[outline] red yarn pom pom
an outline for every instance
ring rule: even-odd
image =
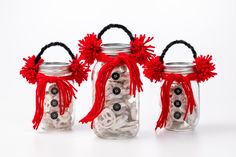
[[[135,38],[133,42],[132,40],[130,43],[131,47],[131,52],[135,55],[137,62],[141,65],[143,65],[146,61],[150,60],[151,56],[152,58],[154,54],[151,54],[154,52],[153,48],[156,48],[154,46],[150,45],[145,45],[149,43],[152,39],[153,41],[153,37],[149,37],[146,39],[145,40],[146,36],[147,35],[140,35],[138,38],[135,34]]]
[[[71,72],[72,70],[72,75],[74,79],[78,84],[79,85],[85,80],[87,80],[88,76],[88,72],[90,71],[88,65],[86,65],[86,63],[81,62],[81,61],[76,54],[76,58],[69,62],[71,62],[70,69]]]
[[[214,64],[210,61],[212,61],[212,57],[211,55],[203,56],[201,55],[195,59],[194,63],[196,64],[195,67],[195,72],[197,76],[196,75],[197,82],[202,82],[206,81],[210,78],[215,76],[218,73],[213,72],[215,69],[215,64]]]
[[[89,64],[93,64],[93,63],[96,58],[97,54],[99,54],[101,52],[101,48],[102,40],[97,40],[97,36],[93,33],[91,34],[87,34],[87,36],[83,38],[85,39],[79,40],[79,50],[81,54],[80,57],[82,60],[86,60],[84,61]]]
[[[29,55],[28,59],[24,58],[22,59],[26,62],[25,64],[22,68],[20,72],[20,74],[24,77],[22,78],[26,78],[26,80],[30,83],[35,84],[37,80],[37,74],[39,70],[39,66],[43,63],[43,59],[40,59],[38,63],[35,66],[35,61],[36,57],[33,55],[31,58]]]
[[[154,79],[156,81],[154,82],[161,81],[162,77],[162,73],[164,70],[164,66],[162,62],[160,60],[160,56],[155,56],[157,57],[153,57],[150,61],[146,62],[144,66],[143,65],[144,71],[145,72],[143,72],[145,76],[151,80],[152,83]]]

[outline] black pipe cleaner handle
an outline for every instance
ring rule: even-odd
[[[50,43],[44,46],[38,54],[35,60],[35,65],[38,63],[41,58],[41,57],[45,50],[53,46],[59,46],[65,49],[71,57],[73,59],[75,59],[75,57],[71,50],[63,43],[59,42],[54,42]]]
[[[131,41],[134,41],[134,38],[132,34],[125,26],[118,24],[110,24],[106,26],[98,33],[98,40],[100,40],[103,34],[108,30],[112,28],[118,28],[123,30],[129,37]]]
[[[168,44],[164,50],[163,51],[160,57],[160,61],[163,62],[164,57],[166,53],[169,49],[171,47],[176,44],[183,44],[189,48],[192,52],[194,58],[198,57],[197,56],[197,54],[194,48],[190,44],[183,40],[176,40]]]

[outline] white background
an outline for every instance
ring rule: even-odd
[[[236,155],[235,143],[236,139],[236,114],[235,91],[236,87],[234,83],[236,79],[235,67],[236,21],[236,0],[147,0],[143,1],[135,0],[119,0],[115,1],[109,0],[68,0],[64,1],[58,0],[0,0],[0,70],[1,74],[0,83],[0,156],[23,157],[67,157],[100,156],[106,157],[137,156],[157,156],[161,157],[178,156],[187,157],[232,156]],[[176,133],[164,131],[157,134],[153,131],[158,117],[159,85],[151,83],[143,76],[144,91],[141,95],[140,130],[137,138],[126,140],[100,140],[87,125],[76,124],[72,132],[46,133],[39,133],[33,130],[31,122],[35,107],[34,101],[35,91],[35,86],[27,83],[19,74],[20,69],[24,63],[21,58],[38,53],[43,46],[52,41],[60,41],[66,43],[74,53],[78,52],[77,42],[88,33],[93,32],[97,33],[108,23],[119,23],[125,25],[135,34],[143,33],[155,37],[152,44],[156,46],[155,53],[159,54],[169,42],[178,39],[183,39],[191,43],[199,54],[212,54],[218,73],[217,77],[201,84],[201,115],[200,122],[196,130],[192,132]],[[87,113],[91,106],[91,84],[90,79],[79,88],[76,113],[77,121]],[[183,46],[174,46],[166,56],[166,61],[192,61],[192,56],[189,50]],[[63,60],[68,61],[69,57],[61,48],[51,48],[42,57],[48,61],[55,60],[59,61]],[[129,42],[127,36],[121,30],[112,30],[102,37],[105,42]]]

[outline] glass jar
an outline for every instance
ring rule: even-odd
[[[169,48],[176,44],[182,44],[189,48],[192,52],[194,60],[197,56],[197,54],[193,47],[188,43],[182,40],[177,40],[168,44],[164,50],[159,58],[160,63],[164,64],[164,68],[161,75],[162,75],[161,95],[161,101],[162,111],[159,119],[157,123],[157,127],[156,128],[165,126],[166,130],[178,131],[191,130],[195,128],[198,123],[199,119],[199,111],[200,111],[199,107],[200,99],[199,97],[200,93],[200,89],[199,84],[196,79],[195,62],[172,62],[164,63],[164,57]]]
[[[75,81],[79,85],[85,80],[87,79],[87,72],[89,71],[87,65],[83,64],[76,54],[76,57],[72,52],[64,43],[58,42],[52,42],[42,47],[37,56],[33,55],[23,59],[26,63],[21,69],[20,74],[31,84],[37,84],[35,95],[36,95],[35,99],[35,112],[34,117],[32,121],[34,130],[40,128],[40,131],[47,130],[68,130],[72,128],[75,119],[73,110],[74,106],[74,99],[76,99],[76,95],[77,89],[72,85]],[[55,46],[59,46],[65,49],[70,56],[72,60],[68,62],[45,62],[41,57],[48,48],[54,47]]]
[[[181,82],[179,84],[177,81],[173,81],[170,88],[169,99],[170,102],[169,109],[168,117],[166,123],[166,129],[168,130],[177,131],[190,130],[194,129],[197,124],[198,124],[199,118],[199,101],[200,103],[199,93],[200,89],[199,84],[197,81],[191,81],[191,87],[192,89],[195,102],[195,106],[193,110],[191,115],[189,111],[187,111],[187,103],[188,99],[187,95],[186,95]],[[193,70],[194,64],[189,62],[171,62],[163,64],[165,65],[164,72],[167,74],[179,74],[185,77],[186,76],[193,73],[194,71]],[[185,113],[188,112],[186,117],[184,120]],[[163,85],[164,81],[162,81]]]
[[[47,83],[46,87],[44,103],[44,111],[43,115],[42,120],[39,127],[43,130],[53,130],[57,129],[62,130],[70,130],[72,127],[74,123],[75,116],[73,111],[74,105],[74,99],[73,97],[69,107],[64,108],[66,109],[65,110],[64,114],[60,114],[59,93],[58,86],[54,83]],[[69,69],[69,63],[61,62],[46,62],[39,66],[39,72],[47,76],[65,77],[71,75],[71,71]],[[70,83],[72,84],[71,80]]]
[[[105,104],[103,109],[96,119],[94,119],[93,125],[93,129],[95,133],[98,137],[105,138],[110,138],[114,139],[134,137],[137,133],[139,128],[139,94],[137,90],[135,97],[130,95],[130,75],[129,70],[126,65],[120,64],[114,68],[109,79],[108,80],[105,87]],[[102,46],[103,52],[111,57],[117,57],[118,52],[125,53],[130,53],[130,44],[111,43],[113,44],[103,44]],[[95,95],[95,84],[97,79],[98,73],[104,64],[104,62],[97,62],[94,67],[92,71],[93,100],[94,103]]]

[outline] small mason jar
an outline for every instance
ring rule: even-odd
[[[72,127],[74,123],[74,118],[75,118],[73,110],[74,106],[73,104],[74,100],[72,97],[72,101],[69,107],[64,109],[65,110],[64,114],[60,115],[59,93],[58,86],[54,83],[47,83],[45,94],[44,105],[44,111],[42,119],[39,127],[43,130],[70,130]],[[69,69],[69,63],[59,62],[46,62],[39,66],[39,72],[45,75],[50,76],[62,77],[71,75],[71,71]]]
[[[167,130],[178,131],[190,130],[194,129],[197,124],[198,124],[199,118],[199,93],[200,89],[199,84],[197,81],[191,81],[191,87],[192,89],[195,102],[195,106],[191,115],[189,111],[188,112],[186,117],[184,121],[184,116],[186,112],[187,108],[187,103],[188,99],[182,86],[182,83],[177,83],[175,80],[170,87],[169,99],[170,103],[169,108],[169,112],[166,124],[166,128]],[[168,62],[170,63],[165,63],[165,67],[164,72],[167,74],[180,74],[184,76],[185,76],[194,72],[193,70],[194,64],[189,62]]]
[[[129,70],[125,64],[120,64],[114,68],[109,79],[108,80],[105,87],[105,102],[104,107],[102,111],[94,121],[93,124],[93,129],[95,133],[98,137],[105,138],[117,139],[124,138],[128,138],[136,136],[139,128],[139,94],[136,90],[136,97],[130,95],[130,75]],[[104,44],[101,46],[105,54],[111,57],[117,57],[118,52],[130,54],[130,44],[110,43],[112,44]],[[100,70],[102,66],[107,63],[101,62],[96,62],[96,63],[92,71],[93,100],[94,103],[95,95],[95,86],[99,70]]]

